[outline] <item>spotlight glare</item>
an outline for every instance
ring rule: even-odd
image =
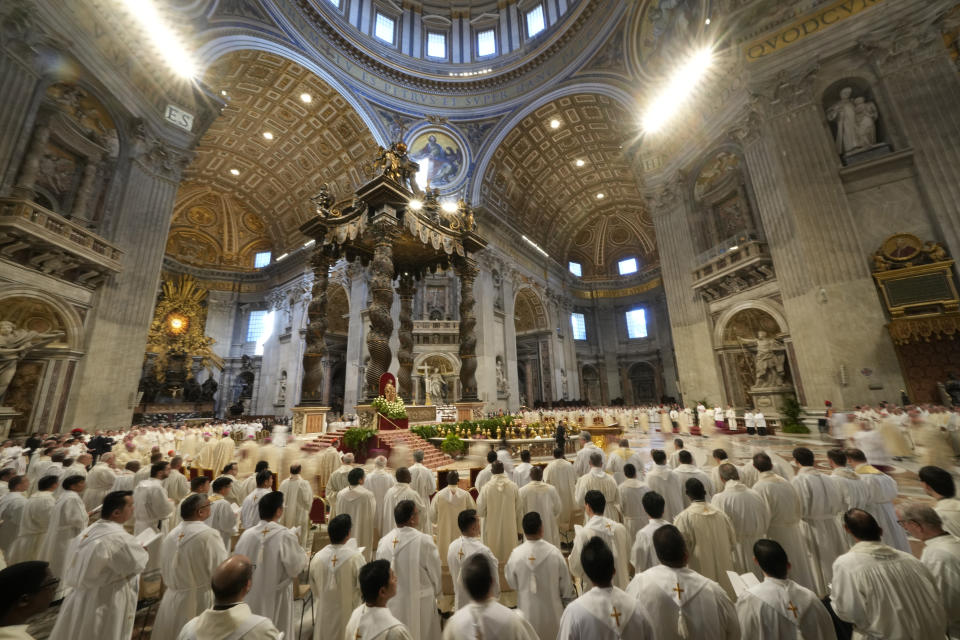
[[[577,167],[582,167],[585,165],[585,161],[582,159],[577,159],[575,163]]]
[[[229,170],[230,173],[235,176],[239,176],[240,172],[238,169],[234,168],[233,168]]]
[[[552,119],[549,124],[552,129],[557,129],[559,128],[561,123],[558,119]]]
[[[301,101],[305,103],[309,103],[312,102],[312,95],[308,93],[304,92],[300,96]]]
[[[169,23],[161,14],[152,0],[124,0],[131,17],[138,23],[155,49],[159,51],[172,71],[179,76],[185,78],[193,78],[196,74],[196,68],[187,48],[177,33],[170,27]]]
[[[676,111],[678,106],[688,99],[709,68],[712,62],[712,50],[708,47],[696,51],[671,75],[667,84],[648,106],[642,118],[642,124],[644,131],[651,133],[658,132]]]
[[[261,135],[267,140],[272,140],[275,136],[271,133],[273,132],[266,131]]]
[[[596,194],[596,199],[603,199],[605,196],[605,194],[601,192]]]
[[[442,210],[448,213],[455,213],[458,208],[457,203],[453,201],[447,201],[441,204]]]
[[[422,201],[418,199],[411,199],[408,204],[411,210],[417,211],[421,209],[423,205]]]
[[[711,20],[712,19],[708,18],[705,21],[706,26],[711,24]]]

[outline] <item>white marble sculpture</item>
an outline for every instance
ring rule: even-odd
[[[8,321],[0,321],[0,401],[2,401],[15,374],[19,363],[30,351],[50,343],[64,335],[63,331],[58,331],[43,333],[29,330],[17,329],[13,323]]]

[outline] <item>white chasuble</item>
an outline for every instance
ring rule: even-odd
[[[792,581],[773,578],[768,576],[760,583],[749,588],[741,594],[736,604],[737,613],[743,637],[758,640],[836,640],[836,633],[829,613],[816,594]]]
[[[348,514],[351,519],[351,536],[356,539],[358,545],[365,549],[363,553],[364,559],[368,561],[372,558],[376,541],[374,536],[375,530],[376,499],[373,493],[361,485],[347,487],[337,494],[337,514]]]
[[[443,633],[443,640],[540,640],[536,632],[530,624],[521,614],[504,606],[492,598],[481,603],[471,602],[459,610],[448,620]]]
[[[62,578],[64,568],[67,548],[72,539],[79,535],[89,524],[89,519],[82,499],[78,493],[67,489],[56,502],[50,518],[49,528],[45,537],[40,556],[44,560],[50,563],[50,571],[55,577]]]
[[[800,499],[792,485],[774,472],[769,471],[760,473],[759,479],[753,488],[764,500],[770,512],[771,517],[767,537],[778,542],[784,549],[791,565],[789,577],[804,587],[815,591],[818,584],[814,575],[813,562],[807,547],[806,523],[801,521],[802,509]]]
[[[411,527],[400,527],[392,530],[379,541],[376,558],[389,560],[398,580],[398,593],[389,601],[387,606],[393,615],[407,626],[411,635],[418,640],[438,640],[440,636],[440,620],[437,612],[436,599],[442,591],[441,578],[441,565],[439,555],[431,537]]]
[[[818,581],[817,594],[824,598],[828,592],[827,586],[832,582],[832,565],[835,560],[849,549],[849,544],[841,523],[841,517],[844,510],[844,498],[839,486],[828,476],[822,474],[813,467],[801,467],[791,483],[800,497],[803,520],[808,524],[808,548],[813,550],[815,575]]]
[[[683,535],[689,556],[689,568],[718,583],[727,593],[731,600],[735,598],[735,593],[726,572],[734,570],[733,553],[736,547],[736,536],[730,520],[724,512],[703,502],[692,502],[690,506],[678,515],[673,523]]]
[[[40,556],[44,539],[49,528],[50,520],[55,504],[55,499],[52,491],[41,491],[33,494],[26,502],[21,515],[17,537],[13,544],[7,561],[10,565],[26,561],[41,560]]]
[[[569,568],[573,577],[580,579],[582,592],[593,586],[582,566],[580,557],[584,546],[594,537],[600,537],[611,550],[614,556],[616,573],[613,579],[614,587],[625,588],[629,581],[628,562],[629,549],[625,527],[621,524],[602,516],[593,515],[583,527],[576,526],[574,545],[568,559]]]
[[[298,537],[302,547],[306,548],[309,537],[311,524],[310,517],[310,512],[313,502],[313,492],[310,483],[299,475],[289,477],[280,484],[279,489],[284,495],[284,511],[282,517],[282,524],[288,528],[300,527]]]
[[[592,467],[589,472],[578,479],[576,484],[574,500],[577,505],[583,505],[586,493],[591,490],[598,490],[604,495],[605,503],[604,516],[615,521],[620,522],[620,499],[619,488],[613,476],[609,475],[600,468]]]
[[[358,580],[359,571],[364,564],[364,556],[355,539],[351,538],[344,544],[329,544],[314,555],[310,563],[310,585],[313,596],[314,627],[312,640],[343,640],[346,627],[352,612],[362,601]]]
[[[494,578],[493,597],[499,597],[500,591],[499,579],[498,560],[487,546],[478,538],[462,536],[450,545],[448,549],[447,563],[454,587],[454,610],[457,610],[469,604],[471,600],[466,588],[461,579],[461,572],[463,564],[473,555],[478,553],[484,556],[487,560]]]
[[[506,560],[512,551],[518,544],[518,535],[521,530],[523,515],[520,508],[519,491],[516,485],[503,474],[496,474],[484,487],[477,499],[478,515],[485,519],[482,534],[483,541],[497,558]]]
[[[561,512],[558,518],[558,525],[562,532],[569,531],[573,527],[575,515],[582,509],[581,505],[577,505],[574,498],[577,476],[572,464],[564,459],[555,459],[546,466],[542,480],[556,488],[561,500]]]
[[[445,564],[450,543],[461,535],[458,525],[458,516],[460,512],[470,509],[476,509],[476,504],[469,492],[454,486],[447,486],[434,495],[430,505],[431,521],[436,524],[436,536],[438,551],[443,563]]]
[[[659,560],[656,555],[652,539],[653,533],[662,526],[670,524],[670,522],[660,519],[651,519],[637,534],[634,540],[630,553],[630,562],[633,567],[635,573],[639,573],[659,564]]]
[[[560,532],[558,521],[562,506],[559,494],[553,486],[542,481],[531,481],[519,489],[519,495],[522,514],[536,512],[540,515],[543,527],[543,539],[559,549],[560,545]]]
[[[739,481],[730,480],[725,483],[722,491],[714,495],[711,504],[725,513],[731,521],[736,537],[736,547],[734,551],[734,569],[738,574],[753,573],[758,579],[762,579],[762,573],[753,558],[753,547],[757,540],[766,537],[770,521],[770,512],[763,498],[755,491],[749,488]]]
[[[506,564],[504,574],[507,583],[516,591],[518,608],[534,628],[540,638],[556,638],[559,631],[559,622],[566,604],[574,599],[576,595],[565,559],[557,547],[542,539],[533,541],[528,540],[514,550]]]
[[[369,607],[364,603],[353,611],[347,625],[346,632],[340,640],[420,640],[413,636],[404,624],[392,614],[387,607]]]
[[[642,605],[635,598],[616,587],[601,588],[594,587],[570,604],[563,613],[557,640],[644,640],[662,637],[655,630],[645,613]]]

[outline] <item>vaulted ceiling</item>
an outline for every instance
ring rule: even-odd
[[[622,146],[631,138],[634,118],[618,101],[604,95],[585,93],[561,97],[533,111],[508,133],[496,150],[482,177],[481,192],[484,206],[542,247],[553,257],[562,262],[571,259],[584,263],[586,276],[614,275],[616,260],[627,255],[638,256],[641,270],[657,264],[653,225],[645,209],[631,161],[623,155]],[[550,124],[555,120],[560,123],[555,129]]]

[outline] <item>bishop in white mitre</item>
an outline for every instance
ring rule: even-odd
[[[89,524],[89,517],[80,494],[84,490],[85,480],[80,476],[71,476],[64,480],[64,491],[57,500],[50,517],[49,526],[40,553],[40,557],[49,563],[49,568],[52,575],[58,578],[63,576],[67,548],[71,540],[80,534]]]
[[[531,467],[528,483],[519,489],[520,509],[521,514],[537,512],[542,519],[544,532],[542,539],[560,549],[560,532],[558,521],[562,506],[560,497],[555,487],[542,481],[543,471],[542,467]]]
[[[314,614],[313,640],[343,640],[346,627],[352,612],[362,601],[359,583],[359,573],[364,564],[363,550],[358,547],[356,539],[352,537],[352,524],[350,515],[342,513],[333,518],[328,525],[330,543],[313,556],[310,562],[309,572]]]
[[[364,470],[360,467],[350,470],[348,476],[348,486],[338,493],[336,499],[336,514],[348,514],[351,518],[351,531],[359,546],[364,548],[363,556],[365,560],[371,560],[376,542],[374,535],[375,531],[376,498],[373,493],[364,487]]]
[[[396,480],[386,469],[387,459],[383,456],[378,456],[374,461],[374,470],[365,477],[364,486],[373,493],[376,499],[377,508],[375,515],[375,540],[378,540],[386,532],[379,529],[383,521],[384,507],[384,502],[387,491],[396,484]],[[431,520],[435,522],[435,515],[431,513]]]
[[[464,576],[464,582],[469,585],[469,601],[461,602],[461,606],[447,622],[443,634],[444,640],[459,640],[467,638],[495,638],[499,640],[539,640],[537,633],[530,624],[521,614],[506,607],[495,600],[499,593],[496,564],[492,568],[487,559],[480,554],[475,554],[466,559],[462,572]]]
[[[577,481],[574,498],[577,504],[583,504],[584,497],[588,491],[595,490],[600,491],[604,495],[606,507],[603,515],[612,520],[619,522],[620,518],[619,505],[620,501],[619,488],[615,480],[603,470],[603,460],[600,452],[594,451],[589,456],[589,472],[581,476]]]
[[[470,598],[467,592],[467,588],[462,579],[462,568],[469,558],[477,554],[481,554],[492,568],[492,574],[495,578],[493,589],[497,598],[500,592],[499,579],[499,561],[489,548],[482,541],[480,537],[480,521],[475,510],[467,510],[460,513],[458,517],[458,525],[462,535],[451,543],[448,549],[447,562],[454,587],[454,610],[458,610],[470,603]]]
[[[508,584],[516,591],[518,608],[534,628],[540,638],[556,638],[559,632],[559,622],[565,606],[576,597],[566,562],[558,547],[545,540],[542,519],[537,512],[529,512],[524,515],[522,524],[526,540],[511,553],[504,569],[504,576]]]
[[[458,517],[461,512],[470,509],[476,509],[476,504],[469,492],[458,487],[459,475],[457,471],[450,470],[446,474],[447,485],[433,496],[430,506],[431,516],[431,521],[436,524],[436,537],[438,552],[443,563],[446,563],[447,553],[450,543],[460,535],[458,524]]]
[[[757,540],[765,537],[770,523],[770,511],[765,501],[758,493],[741,482],[739,469],[734,464],[724,463],[718,467],[718,476],[722,483],[722,490],[714,495],[711,504],[718,509],[724,512],[731,521],[736,538],[736,544],[733,555],[734,570],[739,574],[754,573],[758,578],[762,577],[759,568],[753,560],[753,546]]]
[[[208,496],[194,495],[185,500],[180,508],[181,522],[166,535],[160,547],[161,571],[165,588],[155,619],[151,640],[176,640],[180,629],[193,618],[213,605],[213,594],[210,588],[211,579],[217,567],[229,556],[218,532],[203,522],[209,516],[210,504]]]
[[[268,617],[280,631],[285,632],[285,637],[293,638],[294,623],[293,610],[293,580],[307,565],[307,558],[295,533],[279,524],[283,509],[283,495],[279,492],[271,492],[262,497],[258,503],[260,522],[243,533],[237,543],[235,553],[249,557],[254,563],[252,587],[245,600],[254,614]]]
[[[100,519],[88,527],[72,541],[66,555],[67,561],[62,582],[67,593],[49,638],[55,640],[130,638],[133,631],[140,575],[148,563],[148,553],[122,526],[133,514],[133,500],[129,493],[116,492],[105,496]]]
[[[492,464],[493,476],[480,493],[477,500],[477,510],[480,517],[485,519],[482,534],[483,541],[491,550],[495,557],[506,559],[517,545],[521,525],[522,513],[520,508],[519,491],[516,485],[505,475],[502,463],[498,460]]]
[[[597,537],[601,538],[614,555],[616,573],[612,582],[619,588],[624,588],[629,581],[628,563],[629,544],[625,527],[621,524],[603,516],[606,500],[601,492],[593,490],[586,493],[584,502],[587,521],[583,527],[577,525],[573,548],[568,558],[570,573],[581,581],[581,591],[585,591],[593,585],[590,581],[587,570],[581,558],[582,552],[590,540]]]
[[[808,547],[813,553],[815,576],[817,580],[817,594],[821,597],[826,597],[832,578],[832,565],[835,560],[849,549],[848,539],[843,530],[840,518],[844,510],[844,498],[839,486],[833,479],[819,472],[814,466],[814,455],[807,447],[799,447],[793,450],[793,456],[800,466],[792,484],[800,499],[803,522],[807,523]]]
[[[554,460],[547,465],[544,471],[543,481],[556,488],[561,501],[561,511],[558,517],[558,525],[561,532],[567,532],[573,527],[575,515],[580,506],[574,501],[574,496],[577,477],[572,463],[565,460],[563,448],[554,448]]]
[[[788,578],[789,561],[782,547],[774,541],[764,539],[757,542],[753,550],[757,565],[762,569],[763,581],[748,588],[739,595],[736,606],[742,637],[759,640],[779,640],[783,639],[814,640],[837,640],[832,618],[816,593],[799,585]]]
[[[632,462],[623,467],[624,480],[619,487],[620,500],[623,523],[626,528],[629,542],[635,540],[637,532],[645,526],[650,521],[642,505],[643,496],[651,490],[647,484],[637,476],[637,469]]]
[[[389,561],[381,559],[368,563],[361,568],[359,575],[360,587],[364,602],[353,611],[341,640],[415,640],[409,630],[393,613],[388,607],[388,603],[395,597],[398,591],[398,579]]]
[[[654,634],[654,627],[645,612],[646,605],[613,584],[615,576],[615,560],[610,549],[600,537],[589,539],[582,549],[584,555],[583,564],[589,577],[589,583],[594,585],[565,609],[561,618],[557,640],[644,640],[660,636]]]
[[[419,508],[413,500],[402,500],[395,508],[394,515],[397,526],[386,534],[378,544],[377,559],[388,560],[397,577],[399,589],[398,594],[389,601],[388,608],[395,617],[404,623],[413,637],[418,640],[440,640],[440,622],[437,612],[436,599],[442,592],[440,558],[432,537],[418,530]]]
[[[740,640],[741,633],[734,605],[724,590],[715,582],[686,567],[688,556],[683,537],[677,527],[666,525],[656,531],[653,538],[655,548],[660,564],[634,576],[626,592],[642,603],[659,640]]]
[[[284,506],[282,524],[288,528],[298,528],[298,537],[302,547],[307,548],[311,528],[310,511],[313,504],[313,491],[310,483],[301,476],[301,464],[290,465],[290,475],[280,483],[279,489],[284,495]]]

